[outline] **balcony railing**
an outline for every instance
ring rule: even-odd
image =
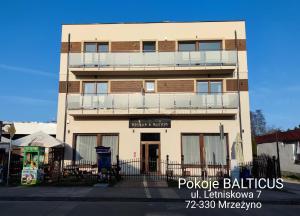
[[[220,51],[204,51],[182,52],[125,52],[119,53],[115,52],[105,53],[70,53],[69,66],[72,68],[112,68],[119,67],[123,68],[140,67],[179,67],[214,66],[236,66],[236,51],[226,51],[222,50]]]
[[[131,113],[137,113],[138,110],[144,110],[152,111],[152,113],[164,113],[176,110],[188,110],[211,109],[234,109],[238,107],[238,95],[234,93],[194,94],[166,94],[150,93],[146,94],[138,93],[134,93],[130,94],[99,94],[97,95],[93,94],[89,95],[73,94],[68,95],[68,110],[77,110],[81,109],[86,110],[98,109],[96,110],[122,110]]]

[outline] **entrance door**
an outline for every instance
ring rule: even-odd
[[[159,173],[160,171],[160,143],[159,139],[157,140],[160,136],[160,134],[153,136],[149,133],[150,134],[142,134],[141,137],[141,172],[144,173]],[[146,140],[151,138],[156,140]]]

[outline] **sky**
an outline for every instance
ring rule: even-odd
[[[1,43],[0,60],[0,120],[21,121],[56,121],[57,107],[59,63],[61,31],[61,24],[68,23],[126,22],[177,21],[235,20],[246,20],[247,46],[250,102],[251,110],[261,109],[265,115],[268,125],[284,129],[291,128],[300,124],[300,42],[300,1],[286,0],[282,1],[232,0],[161,1],[163,0],[133,1],[129,0],[125,1],[75,0],[70,1],[64,0],[0,0],[0,39]]]

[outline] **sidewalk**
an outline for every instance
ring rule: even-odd
[[[26,187],[21,186],[17,187],[0,187],[0,201],[120,201],[161,202],[181,202],[187,199],[191,199],[190,193],[196,190],[181,189],[164,187],[139,187],[141,186],[127,188],[125,187],[54,187]],[[300,205],[300,184],[295,184],[287,183],[284,191],[264,190],[262,191],[260,199],[255,200],[264,203],[277,204]],[[200,189],[198,193],[204,193]]]

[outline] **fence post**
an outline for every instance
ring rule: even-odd
[[[119,159],[119,155],[116,155],[117,164],[116,171],[116,177],[119,182],[120,179],[120,174],[119,176],[120,166]]]
[[[182,172],[182,176],[185,176],[184,169],[184,155],[181,155],[181,166]]]
[[[169,180],[169,155],[166,155],[166,171],[167,183]]]

